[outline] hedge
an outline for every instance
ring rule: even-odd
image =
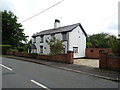
[[[12,46],[10,45],[0,45],[0,51],[2,51],[2,54],[6,54],[8,50],[9,51],[10,51]]]

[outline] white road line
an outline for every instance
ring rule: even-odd
[[[12,69],[2,64],[0,64],[0,66],[1,66],[11,71],[12,71]]]
[[[52,90],[47,87],[39,83],[34,80],[31,80],[31,82],[32,82],[43,88],[47,90]]]

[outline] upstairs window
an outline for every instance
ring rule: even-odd
[[[33,37],[33,43],[36,43],[36,37]]]
[[[78,47],[73,47],[73,51],[74,53],[78,53]]]
[[[67,33],[62,33],[62,40],[65,41],[67,40]]]
[[[51,34],[51,37],[55,37],[55,34]]]
[[[44,40],[44,36],[41,36],[41,40],[40,43],[43,43]]]

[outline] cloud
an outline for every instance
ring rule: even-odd
[[[83,26],[83,27],[88,34],[99,33],[99,31],[102,31],[107,30],[108,32],[110,31],[114,31],[117,29],[116,26],[117,19],[114,20],[114,18],[109,20],[105,21],[104,20],[112,15],[117,9],[118,0],[65,0],[62,3],[49,10],[46,12],[39,15],[38,16],[31,19],[26,22],[22,23],[26,35],[30,36],[35,33],[47,29],[53,28],[54,19],[60,19],[61,21],[61,26],[63,26],[80,22]],[[17,21],[21,22],[30,17],[40,12],[54,4],[62,0],[2,0],[2,4],[1,3],[0,8],[10,10],[20,19]],[[1,5],[4,5],[4,6],[1,7]]]
[[[118,30],[118,20],[117,13],[115,16],[111,17],[111,18],[108,23],[108,27],[106,27],[110,30]]]
[[[118,24],[116,23],[111,23],[113,24],[109,25],[108,29],[112,30],[115,29],[113,30],[118,30]]]
[[[18,15],[18,10],[17,12],[15,5],[10,1],[12,0],[1,0],[0,3],[0,11],[2,11],[7,10],[12,12],[16,15]]]

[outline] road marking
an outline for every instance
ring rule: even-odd
[[[34,80],[31,80],[31,82],[32,82],[43,88],[47,90],[52,90],[47,87],[41,84]]]
[[[12,71],[12,69],[2,64],[0,64],[0,66],[1,66],[11,71]]]

